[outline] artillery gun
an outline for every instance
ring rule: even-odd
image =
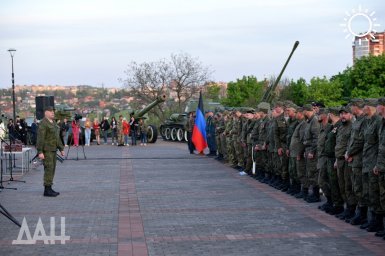
[[[141,110],[138,110],[134,111],[131,113],[135,119],[136,120],[141,118],[145,119],[146,118],[145,115],[147,113],[156,106],[161,103],[165,101],[167,97],[163,94],[159,96],[158,96],[156,100],[152,102]],[[148,143],[154,143],[157,141],[158,133],[157,127],[154,125],[149,124],[148,126],[147,135],[147,139]]]
[[[163,139],[166,140],[176,141],[180,142],[187,141],[187,131],[185,131],[185,126],[188,120],[188,114],[192,111],[196,111],[198,104],[198,100],[190,100],[186,106],[184,113],[174,113],[166,120],[164,122],[160,127],[160,132]],[[214,112],[220,109],[224,108],[219,102],[204,101],[203,105],[205,110],[209,112],[209,110]]]

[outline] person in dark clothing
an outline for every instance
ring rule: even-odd
[[[138,130],[138,125],[139,127],[137,120],[133,117],[135,116],[131,115],[130,121],[129,125],[130,123],[130,128],[131,128],[130,130],[131,134],[132,146],[137,145],[136,140],[138,138],[136,138]]]
[[[104,117],[103,122],[102,120],[100,127],[101,125],[101,129],[103,134],[104,144],[107,144],[108,134],[109,128],[110,130],[110,125],[108,121],[107,117]]]

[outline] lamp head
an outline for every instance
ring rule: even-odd
[[[8,50],[11,56],[12,57],[13,57],[16,51],[16,49],[11,48]]]

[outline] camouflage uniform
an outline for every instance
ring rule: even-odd
[[[288,149],[287,144],[287,130],[288,124],[285,119],[283,112],[281,115],[274,119],[273,126],[274,140],[275,142],[276,154],[274,154],[275,158],[275,162],[277,163],[277,173],[286,185],[288,185],[290,181],[289,182],[288,167],[288,159],[286,155],[286,149]],[[278,151],[279,148],[283,149],[283,152],[281,156],[279,156]]]
[[[293,184],[302,184],[304,188],[308,188],[306,176],[305,163],[303,155],[305,148],[303,144],[303,137],[306,120],[297,121],[297,124],[295,128],[291,137],[289,150],[290,152],[290,166],[289,164],[290,177],[292,178]]]
[[[224,157],[225,153],[224,154],[224,149],[221,142],[221,135],[224,131],[225,126],[224,122],[224,118],[223,116],[219,117],[218,115],[218,117],[215,121],[216,128],[215,133],[216,144],[217,144],[218,155],[220,158]]]
[[[379,171],[378,177],[379,189],[379,197],[380,201],[381,209],[377,209],[376,213],[378,217],[378,221],[382,222],[382,218],[384,214],[385,206],[385,118],[383,115],[381,122],[378,134],[379,138],[379,142],[377,159],[375,168]],[[381,98],[378,102],[383,106],[385,106],[385,98]]]
[[[331,200],[333,205],[334,214],[341,213],[337,211],[344,208],[343,207],[344,202],[341,196],[338,180],[337,170],[333,167],[336,160],[335,152],[337,132],[338,128],[341,124],[341,122],[337,122],[337,123],[331,126],[326,135],[325,144],[325,149],[324,151],[327,158],[327,171],[329,183]],[[336,114],[334,115],[338,115],[338,109]]]
[[[254,152],[254,144],[252,140],[252,132],[254,128],[254,126],[258,126],[258,121],[254,119],[250,119],[248,120],[247,121],[247,127],[245,132],[246,142],[246,147],[244,153],[246,161],[245,166],[245,171],[249,173],[251,173],[252,167],[252,160]]]
[[[345,212],[338,217],[345,218],[346,217],[352,209],[351,209],[356,203],[356,201],[352,189],[352,172],[350,168],[345,160],[345,154],[348,144],[350,136],[352,124],[351,121],[341,122],[341,124],[337,130],[336,143],[335,152],[337,168],[338,182],[340,190],[341,196],[347,205]]]
[[[234,117],[233,117],[229,119],[227,124],[226,127],[225,131],[228,135],[226,138],[227,151],[228,159],[227,159],[230,164],[236,165],[237,163],[235,156],[234,141],[233,131],[233,127],[235,122]]]
[[[266,172],[267,171],[270,175],[271,177],[276,179],[277,178],[275,172],[275,164],[273,158],[274,155],[276,150],[275,145],[273,129],[272,130],[273,122],[275,120],[271,119],[266,123],[267,134],[266,132],[266,143],[265,143],[267,146],[268,164]]]
[[[232,132],[233,136],[233,144],[235,151],[235,161],[238,166],[243,168],[244,166],[244,161],[243,148],[241,144],[241,137],[242,129],[244,121],[243,122],[242,117],[238,117],[240,118],[236,118],[233,124]]]
[[[332,128],[332,126],[331,125],[327,123],[326,125],[321,124],[320,129],[317,146],[317,157],[318,159],[317,164],[317,168],[319,173],[318,180],[318,184],[321,188],[326,198],[328,198],[331,202],[331,195],[327,169],[327,163],[328,157],[325,151],[325,145],[327,137],[327,136],[330,132]]]
[[[365,119],[364,115],[360,115],[352,124],[352,128],[349,142],[346,154],[354,159],[349,164],[352,170],[352,178],[354,198],[355,198],[354,204],[358,204],[360,206],[366,206],[368,199],[364,200],[362,196],[362,153],[364,144],[364,140],[363,133],[365,126]]]
[[[314,115],[306,121],[304,133],[304,141],[306,160],[305,158],[306,164],[306,173],[309,185],[313,185],[313,188],[317,188],[317,180],[318,176],[317,169],[317,145],[320,127],[316,116]],[[308,157],[309,154],[313,154],[313,158]]]
[[[293,143],[293,145],[291,144],[292,142],[293,135],[299,123],[299,121],[295,119],[293,119],[289,121],[289,125],[287,130],[287,134],[286,138],[289,151],[288,162],[288,170],[289,176],[291,180],[291,184],[293,187],[299,187],[297,186],[301,184],[298,182],[297,173],[297,167],[296,163],[297,159],[297,154],[296,150],[295,145],[297,141],[294,138]],[[295,150],[294,151],[292,155],[291,150]],[[298,143],[302,143],[299,140]]]
[[[44,159],[43,163],[44,167],[44,186],[52,186],[55,173],[56,165],[56,150],[64,151],[64,147],[61,141],[59,133],[60,129],[55,122],[51,122],[46,118],[44,118],[39,125],[37,139],[36,147],[38,154],[43,153],[44,155]]]
[[[256,145],[258,145],[260,150],[256,152],[256,158],[258,159],[259,154],[261,157],[261,166],[263,174],[263,176],[267,173],[268,173],[269,166],[268,157],[268,152],[266,148],[263,147],[266,145],[267,137],[267,133],[269,121],[269,117],[267,115],[262,119],[260,119],[258,133],[258,137],[256,143]]]

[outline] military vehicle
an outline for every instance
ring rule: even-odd
[[[151,103],[141,110],[134,111],[130,114],[132,114],[136,120],[142,118],[146,119],[145,114],[147,113],[153,108],[157,105],[165,101],[167,97],[163,93],[163,95],[158,96],[156,100]],[[148,126],[147,135],[147,142],[150,143],[154,143],[157,141],[158,133],[157,127],[154,125],[149,124]]]
[[[188,118],[188,113],[192,111],[196,111],[198,104],[199,100],[190,100],[186,106],[184,113],[174,113],[166,120],[164,122],[160,127],[160,131],[161,135],[164,140],[178,141],[180,142],[187,141],[187,131],[185,131],[185,126],[187,122]],[[206,111],[210,110],[214,112],[220,109],[224,108],[220,103],[216,102],[208,101],[204,101],[203,106],[204,104],[204,110]]]

